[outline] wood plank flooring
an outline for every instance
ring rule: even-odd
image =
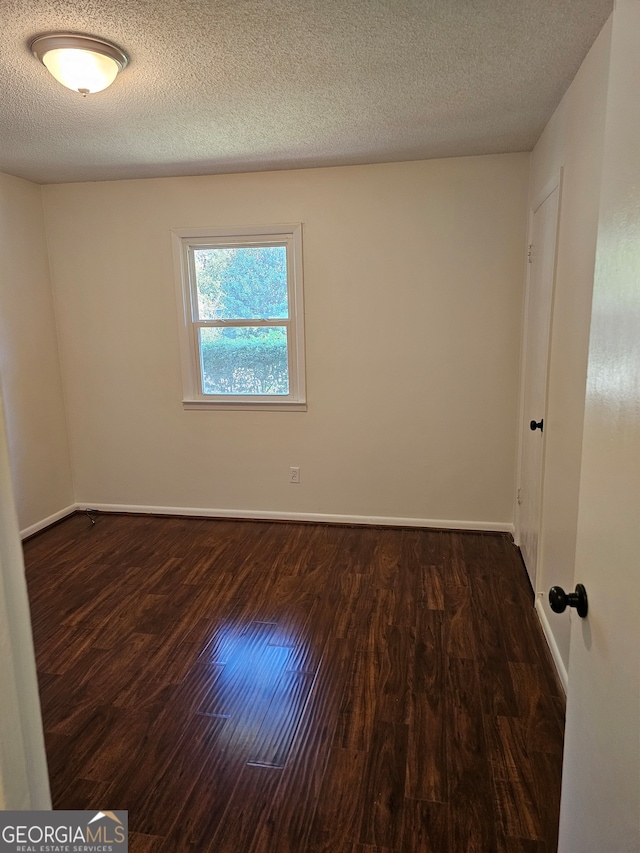
[[[556,850],[564,718],[563,698],[532,605],[534,600],[517,550],[507,535],[132,516],[99,515],[94,526],[80,513],[24,543],[53,805],[55,809],[128,809],[132,853],[429,853],[552,853]]]

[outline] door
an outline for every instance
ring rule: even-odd
[[[556,247],[559,207],[560,181],[559,176],[545,188],[532,207],[530,226],[530,242],[528,255],[527,300],[525,319],[524,369],[521,426],[518,501],[518,534],[521,551],[534,591],[535,587],[541,514],[543,482],[544,430],[546,405],[550,334],[554,286]],[[531,430],[532,422],[538,426]]]
[[[640,1],[617,0],[613,21],[592,318],[590,341],[581,475],[575,581],[585,585],[589,599],[589,613],[584,621],[571,612],[571,637],[559,849],[559,853],[632,853],[640,851],[640,112],[637,99],[640,88]]]
[[[0,810],[49,809],[51,805],[30,620],[22,552],[14,506],[5,429],[2,390],[0,386],[0,686]]]

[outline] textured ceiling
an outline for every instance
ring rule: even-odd
[[[214,173],[392,161],[530,150],[612,9],[613,0],[108,0],[0,0],[0,170],[41,183]],[[109,90],[83,98],[57,84],[27,47],[35,34],[58,30],[78,31],[116,41],[130,56],[130,64]]]

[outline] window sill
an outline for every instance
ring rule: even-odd
[[[184,411],[210,411],[214,410],[221,411],[258,411],[281,412],[286,411],[307,412],[307,404],[304,402],[289,402],[257,401],[253,400],[249,401],[215,401],[193,400],[183,400],[182,403]]]

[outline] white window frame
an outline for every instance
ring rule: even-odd
[[[303,270],[302,261],[302,226],[298,223],[267,226],[253,226],[175,229],[171,230],[179,325],[179,334],[183,389],[183,408],[198,409],[294,411],[306,411],[306,394],[304,348]],[[209,325],[234,327],[238,325],[265,326],[273,325],[274,321],[255,320],[247,321],[200,321],[197,315],[197,290],[191,260],[193,248],[218,247],[271,246],[287,246],[287,278],[289,318],[276,321],[277,325],[287,327],[289,390],[288,395],[212,395],[203,393],[198,329]]]

